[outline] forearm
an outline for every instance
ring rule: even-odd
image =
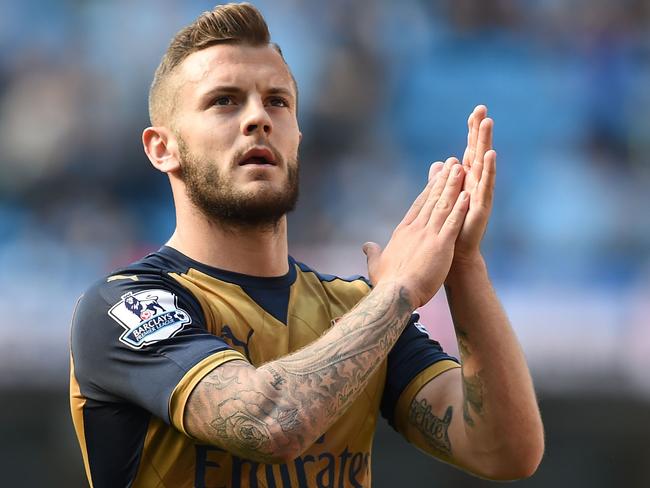
[[[483,477],[498,479],[510,479],[531,476],[540,461],[544,445],[542,425],[528,368],[522,351],[488,277],[486,266],[480,254],[480,244],[485,233],[492,208],[496,176],[496,153],[492,148],[493,121],[487,117],[487,108],[479,104],[468,118],[468,144],[463,158],[464,186],[470,197],[469,209],[455,243],[453,260],[445,284],[461,356],[462,369],[445,372],[430,380],[414,395],[403,431],[408,438],[426,451]],[[432,168],[432,179],[439,176]]]
[[[188,434],[246,458],[266,462],[286,461],[297,456],[314,443],[345,411],[364,389],[398,339],[414,309],[428,302],[439,289],[452,261],[454,245],[468,209],[469,201],[461,191],[463,176],[459,166],[451,171],[457,160],[450,159],[439,177],[428,182],[392,235],[384,251],[375,243],[364,244],[370,277],[376,288],[323,336],[302,350],[257,368],[242,361],[233,361],[219,366],[200,381],[189,397],[184,414],[185,426]]]
[[[358,396],[399,337],[412,312],[412,306],[405,290],[393,284],[380,284],[362,301],[323,336],[308,346],[290,355],[255,368],[246,363],[226,364],[216,369],[200,382],[190,397],[186,414],[186,424],[191,434],[247,458],[264,462],[274,462],[293,458],[313,444],[345,411]]]
[[[489,279],[484,261],[480,258],[452,269],[445,286],[458,342],[462,365],[462,401],[463,421],[468,444],[478,459],[510,459],[515,456],[539,460],[543,449],[543,429],[531,378],[524,355]]]

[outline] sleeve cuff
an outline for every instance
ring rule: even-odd
[[[184,412],[187,401],[194,388],[207,374],[217,367],[227,362],[234,360],[242,360],[247,361],[245,357],[240,353],[232,349],[228,349],[208,356],[187,371],[174,389],[170,397],[169,404],[169,418],[173,426],[187,436],[191,437],[186,431],[184,425]]]
[[[397,432],[405,432],[405,424],[408,417],[408,410],[411,403],[417,394],[428,382],[444,372],[453,369],[462,367],[461,365],[454,361],[446,359],[436,362],[421,372],[411,381],[400,395],[395,411],[394,419]]]

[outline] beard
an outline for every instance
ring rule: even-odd
[[[287,172],[285,184],[280,189],[268,188],[247,192],[236,189],[231,179],[219,169],[216,162],[193,155],[182,138],[178,137],[181,171],[181,177],[186,187],[186,193],[191,202],[211,221],[230,227],[275,227],[282,217],[294,209],[298,199],[299,175],[297,155],[286,161]],[[277,164],[281,164],[283,159],[276,149],[266,144],[272,151]],[[232,158],[234,162],[243,155],[243,151]]]

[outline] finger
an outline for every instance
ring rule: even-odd
[[[430,166],[429,172],[428,179],[429,180],[435,179],[442,169],[443,169],[444,163],[440,162],[436,162]]]
[[[482,173],[484,159],[486,152],[492,149],[492,144],[493,122],[489,117],[482,120],[479,128],[479,132],[476,150],[473,162],[472,163],[472,175],[477,182],[480,178]]]
[[[432,227],[435,232],[438,232],[451,211],[459,194],[462,189],[464,174],[464,170],[461,164],[455,164],[451,170],[450,175],[440,196],[435,203],[432,210],[429,218],[428,225]]]
[[[445,164],[441,162],[437,162],[432,164],[429,170],[429,178],[427,184],[423,190],[414,201],[402,220],[401,225],[408,225],[418,216],[423,206],[426,201],[435,182],[435,178],[431,179],[431,173],[435,171],[437,175]],[[439,169],[434,170],[434,167],[439,167]]]
[[[457,158],[453,157],[450,157],[445,160],[443,167],[443,169],[447,169],[450,173],[454,166],[454,165],[459,164],[459,162]],[[444,188],[444,187],[445,186],[441,187]]]
[[[439,234],[441,238],[449,242],[452,242],[456,240],[460,232],[469,208],[469,201],[468,192],[462,191],[458,196],[451,211],[445,220],[440,230]]]
[[[467,142],[466,147],[463,155],[462,162],[463,166],[470,167],[470,155],[472,135],[473,124],[474,118],[474,113],[476,109],[468,116],[467,125],[468,125]]]
[[[367,258],[368,275],[372,283],[375,284],[376,273],[379,260],[382,251],[380,246],[376,243],[372,242],[367,242],[363,245],[362,249]]]
[[[492,148],[492,140],[493,120],[490,118],[484,118],[480,123],[478,129],[478,134],[477,138],[476,149],[472,163],[483,160],[486,152]]]
[[[497,156],[496,151],[490,150],[485,154],[481,177],[477,189],[477,201],[482,205],[489,208],[492,204],[496,179],[496,160]]]
[[[463,159],[463,164],[470,168],[475,160],[475,156],[476,152],[479,133],[479,128],[482,121],[487,116],[487,107],[483,105],[478,105],[471,114],[468,123],[468,142],[466,152]]]
[[[483,166],[483,162],[475,162],[470,169],[469,173],[466,177],[466,182],[465,189],[470,192],[470,201],[473,202],[477,200],[477,189],[480,182],[480,177],[482,173]]]
[[[453,169],[455,165],[458,165],[458,161],[456,158],[450,157],[445,162],[441,170],[436,177],[430,192],[426,200],[423,205],[418,217],[424,226],[428,223],[432,211],[442,194]]]

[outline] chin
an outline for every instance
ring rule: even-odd
[[[260,195],[263,199],[263,195],[272,196],[280,195],[288,191],[288,185],[286,180],[279,182],[271,180],[267,178],[260,178],[249,182],[241,187],[241,193],[252,197],[255,195]]]

